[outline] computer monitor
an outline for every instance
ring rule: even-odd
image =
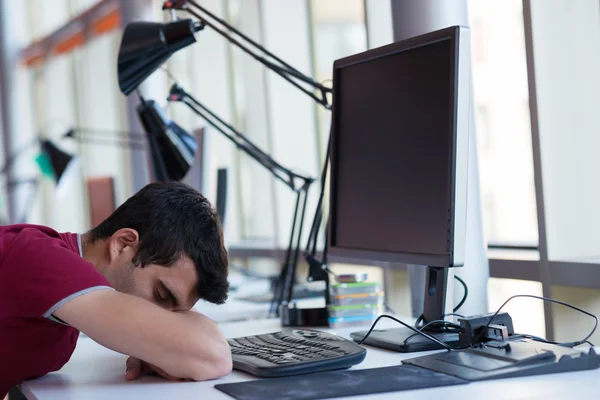
[[[329,251],[331,255],[348,259],[423,265],[427,270],[423,318],[425,322],[443,319],[444,313],[448,268],[462,266],[464,261],[466,218],[468,142],[470,109],[469,31],[467,27],[454,26],[337,60],[334,64],[332,122]]]
[[[217,171],[217,180],[216,203],[216,210],[222,225],[224,226],[225,222],[227,202],[228,176],[228,168],[219,168]]]

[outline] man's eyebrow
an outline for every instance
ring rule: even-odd
[[[179,307],[179,302],[174,294],[165,283],[161,280],[159,280],[159,281],[163,288],[166,292],[168,297],[172,304],[175,308]]]

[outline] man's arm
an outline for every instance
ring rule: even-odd
[[[158,367],[171,376],[199,381],[213,379],[226,375],[232,370],[232,363],[229,345],[215,324],[205,316],[194,312],[169,312],[143,299],[111,290],[99,290],[82,295],[66,303],[54,312],[57,317],[84,333],[99,343],[115,351],[138,358]]]

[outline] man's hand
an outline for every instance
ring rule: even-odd
[[[185,380],[185,379],[172,376],[163,371],[162,369],[151,364],[138,359],[134,357],[129,357],[126,362],[126,380],[130,381],[135,380],[140,377],[146,375],[150,375],[157,374],[168,380],[173,381],[181,381]]]

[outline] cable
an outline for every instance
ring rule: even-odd
[[[514,295],[505,301],[489,320],[479,335],[478,339],[480,339],[487,330],[489,326],[494,319],[507,303],[513,299],[518,297],[533,298],[554,303],[562,305],[578,311],[591,317],[595,320],[595,324],[593,328],[589,334],[583,339],[579,341],[575,342],[555,343],[562,346],[569,347],[574,347],[582,344],[588,342],[588,339],[593,335],[596,330],[598,326],[598,318],[594,315],[588,312],[577,307],[571,305],[567,303],[552,299],[533,295]]]
[[[461,318],[465,318],[464,316],[460,314],[456,314],[456,311],[458,311],[466,301],[468,294],[468,289],[466,283],[459,277],[455,275],[454,278],[460,282],[464,288],[464,293],[463,297],[457,306],[453,308],[453,312],[448,314],[445,314],[441,317],[444,318],[447,316],[457,316]],[[419,326],[424,320],[424,316],[422,313],[417,319],[415,323],[415,326]]]
[[[418,328],[420,332],[424,331],[429,326],[436,324],[442,325],[442,329],[439,330],[443,332],[456,333],[460,333],[461,329],[461,326],[448,321],[442,320],[434,320]],[[406,338],[403,343],[406,344],[409,340],[418,335],[419,334],[415,333]],[[449,325],[453,330],[447,329]]]
[[[416,328],[411,326],[396,318],[388,315],[380,315],[374,322],[371,327],[367,333],[358,343],[359,345],[363,343],[369,336],[374,329],[379,320],[383,318],[387,318],[392,320],[398,323],[411,330],[417,334],[421,335],[443,347],[448,351],[453,350],[459,350],[462,348],[455,348],[446,344],[442,341],[424,332],[423,332]]]
[[[513,339],[517,337],[521,337],[529,338],[535,341],[562,346],[565,347],[572,347],[568,345],[572,343],[566,342],[564,343],[551,341],[544,338],[529,334],[516,334],[512,336]],[[593,343],[590,343],[592,342],[586,340],[585,342],[578,344],[580,345],[585,343],[592,347],[594,347]]]
[[[419,327],[419,323],[423,321],[423,315],[420,316],[415,324],[418,328],[413,327],[394,317],[387,315],[380,315],[374,322],[367,333],[358,343],[360,345],[367,339],[375,328],[380,319],[387,318],[393,320],[416,333],[408,337],[405,341],[405,343],[410,339],[416,335],[421,335],[445,348],[447,351],[464,349],[467,347],[453,347],[448,345],[442,341],[422,331],[427,327],[434,324],[442,324],[446,330],[448,326],[456,330],[453,332],[460,332],[461,326],[444,320],[435,320],[428,323],[423,326]],[[531,295],[515,295],[506,300],[490,319],[480,334],[479,340],[496,316],[507,303],[513,299],[519,297],[523,297],[534,298],[559,304],[576,310],[594,318],[595,322],[594,328],[591,331],[585,338],[577,342],[557,343],[532,335],[522,335],[538,341],[568,347],[574,347],[586,343],[591,346],[594,346],[588,339],[593,335],[597,328],[598,324],[598,318],[592,314],[569,304],[557,300]]]
[[[422,321],[423,323],[424,319],[424,314],[421,314],[417,319],[415,323],[415,326],[419,326]]]
[[[421,330],[422,330],[432,325],[437,324],[444,326],[442,327],[446,329],[447,329],[447,325],[453,328],[459,330],[463,328],[460,325],[453,322],[441,319],[439,320],[435,320],[431,321],[424,325],[418,326],[414,326],[417,328]]]
[[[321,185],[319,197],[316,208],[315,215],[314,215],[306,246],[306,252],[314,256],[316,253],[316,245],[317,245],[320,226],[323,214],[323,204],[326,186],[328,168],[330,159],[331,141],[331,131],[327,145],[325,158],[321,174]],[[324,251],[325,252],[327,248],[327,226],[326,231]],[[323,257],[323,262],[326,263],[326,253]]]
[[[457,306],[453,308],[453,313],[454,313],[460,309],[462,307],[466,300],[468,296],[468,288],[465,282],[461,278],[456,275],[454,275],[454,278],[461,283],[464,289],[464,293],[463,297]]]

